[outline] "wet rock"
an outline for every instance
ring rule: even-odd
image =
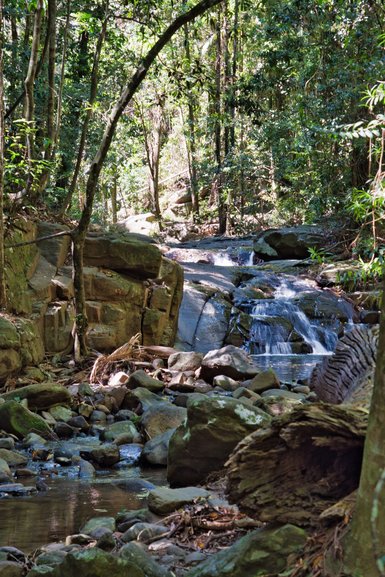
[[[0,483],[6,483],[10,481],[12,477],[12,474],[7,461],[2,458],[0,458]]]
[[[337,296],[331,292],[310,291],[308,292],[301,293],[292,300],[308,318],[315,319],[337,319],[343,322],[348,322],[354,315],[353,306],[344,299]]]
[[[20,496],[26,496],[36,492],[36,488],[31,486],[25,486],[20,483],[10,483],[6,484],[2,483],[4,484],[0,484],[0,497],[5,495]]]
[[[78,416],[72,417],[69,419],[68,424],[70,426],[85,432],[89,430],[90,426],[89,424],[83,416],[79,415]]]
[[[179,371],[183,372],[188,371],[194,371],[200,368],[203,358],[203,354],[192,351],[188,352],[178,352],[171,355],[168,359],[168,368],[174,371]]]
[[[135,443],[140,442],[141,438],[139,433],[136,428],[133,422],[129,421],[118,421],[108,426],[108,428],[103,432],[102,436],[103,440],[115,442],[119,437],[121,438],[124,434],[124,443]]]
[[[28,403],[28,407],[33,410],[45,410],[55,405],[71,403],[71,396],[66,388],[55,383],[38,383],[19,388],[1,395],[4,400],[8,401],[17,399],[20,400],[26,399]]]
[[[90,420],[93,423],[106,423],[107,419],[106,413],[104,411],[100,410],[94,410],[91,415]]]
[[[134,389],[140,387],[142,387],[154,393],[162,391],[164,387],[164,383],[154,378],[147,374],[144,370],[140,369],[132,373],[126,386],[130,389]]]
[[[118,514],[116,518],[116,525],[119,532],[124,532],[128,529],[134,525],[139,522],[150,522],[154,520],[154,515],[146,508],[136,510],[123,512]]]
[[[141,425],[148,439],[154,438],[170,429],[175,428],[181,424],[186,417],[187,412],[185,408],[176,406],[168,402],[163,403],[150,408],[143,413],[141,420]]]
[[[236,399],[243,399],[249,401],[250,401],[250,405],[255,403],[261,399],[261,396],[253,391],[245,387],[240,387],[234,391],[233,396]]]
[[[237,381],[225,375],[217,375],[219,376],[215,376],[213,380],[213,384],[215,387],[219,387],[225,391],[234,392],[240,385],[239,381]]]
[[[88,535],[93,536],[95,531],[101,528],[108,529],[113,532],[115,529],[115,521],[114,517],[94,517],[90,519],[81,527],[80,532]]]
[[[325,232],[319,227],[308,225],[302,225],[294,227],[285,227],[277,229],[268,229],[257,235],[253,246],[256,256],[265,260],[282,259],[301,259],[310,257],[309,248],[316,248],[323,247],[325,243]]]
[[[122,409],[118,411],[115,416],[115,421],[125,421],[133,419],[131,418],[135,416],[136,416],[134,412],[128,409]]]
[[[244,351],[232,345],[228,345],[220,349],[214,350],[206,354],[202,362],[200,377],[209,382],[212,382],[213,378],[218,375],[225,375],[235,380],[242,380],[253,377],[259,372],[258,368],[254,365],[250,356]]]
[[[0,405],[0,429],[12,434],[19,438],[22,438],[30,432],[34,432],[39,434],[44,437],[52,438],[53,434],[51,429],[44,419],[25,408],[24,406],[14,400],[10,400]]]
[[[26,464],[28,460],[26,456],[16,451],[12,451],[7,449],[0,449],[0,459],[4,460],[9,466],[14,467]]]
[[[0,548],[0,553],[5,553],[7,557],[7,560],[18,561],[22,563],[26,562],[26,555],[19,549],[15,547],[11,546],[3,546],[1,547]]]
[[[294,401],[301,402],[307,397],[303,393],[297,393],[293,392],[282,389],[273,389],[265,391],[261,394],[262,398],[267,398],[271,397],[276,398],[282,398]]]
[[[101,549],[105,551],[112,551],[116,546],[116,542],[114,537],[113,532],[108,529],[104,528],[100,528],[99,530],[95,531],[93,536],[97,541],[96,546]]]
[[[105,577],[108,575],[115,577],[145,577],[144,572],[139,568],[135,566],[128,561],[121,558],[117,558],[110,554],[105,552],[98,548],[91,548],[68,554],[62,563],[54,568],[51,573],[48,573],[49,577],[74,577],[75,575],[80,577]]]
[[[281,527],[270,529],[261,529],[253,531],[240,539],[232,546],[211,556],[205,561],[187,573],[186,577],[233,577],[244,577],[248,575],[255,577],[281,573],[287,568],[288,558],[291,554],[298,554],[304,546],[306,539],[306,532],[293,525],[285,525]]]
[[[61,422],[57,422],[54,428],[54,430],[55,434],[61,439],[67,439],[72,437],[77,430],[69,425],[68,423]]]
[[[23,478],[34,477],[36,476],[36,472],[31,469],[27,468],[17,468],[15,472],[15,477],[18,478]]]
[[[119,462],[120,458],[120,454],[118,446],[115,444],[106,444],[99,447],[93,449],[88,453],[91,460],[95,462],[101,467],[110,467]]]
[[[202,396],[187,403],[187,421],[179,426],[170,440],[167,477],[173,487],[193,485],[201,481],[211,472],[221,469],[229,455],[241,439],[253,431],[269,423],[271,419],[266,413],[255,407],[249,405],[243,401],[225,397],[209,398]]]
[[[167,402],[166,401],[154,393],[144,388],[138,388],[127,392],[122,406],[122,408],[136,411],[137,408],[140,407],[142,412],[146,411],[154,406],[160,406],[160,402],[161,403]]]
[[[209,497],[210,493],[204,489],[193,487],[186,487],[177,489],[173,489],[166,487],[158,487],[149,493],[148,502],[149,509],[156,514],[161,515],[165,515],[180,508],[186,504],[192,503],[200,499],[206,499]]]
[[[126,543],[136,540],[146,543],[160,538],[169,532],[169,528],[163,525],[156,524],[152,523],[140,522],[142,523],[136,523],[121,535],[121,540]]]
[[[147,442],[144,446],[141,457],[144,461],[152,465],[161,465],[166,466],[167,464],[169,443],[171,437],[176,429],[169,429],[169,430],[153,438]]]
[[[64,559],[67,554],[66,552],[61,550],[51,551],[44,552],[35,558],[35,563],[40,566],[41,565],[54,566],[60,564]]]
[[[92,464],[84,459],[80,459],[78,465],[79,463],[79,478],[87,479],[92,478],[94,477],[96,473],[95,469]]]
[[[120,557],[129,561],[134,565],[142,569],[147,577],[172,577],[173,574],[159,564],[145,551],[141,547],[139,543],[131,542],[124,545],[119,552],[119,557]]]
[[[274,370],[270,368],[270,369],[262,372],[257,375],[248,383],[243,384],[249,389],[259,394],[269,389],[279,388],[280,382]]]
[[[56,421],[59,421],[68,422],[73,416],[72,410],[67,407],[58,405],[59,406],[52,407],[50,408],[49,413]]]
[[[15,442],[13,438],[9,437],[3,437],[5,438],[0,438],[0,448],[4,449],[13,450],[15,446]]]
[[[20,564],[12,561],[0,561],[0,577],[23,577],[24,573],[24,569],[23,565]]]

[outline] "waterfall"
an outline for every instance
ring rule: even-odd
[[[332,326],[322,326],[320,322],[314,319],[310,320],[292,299],[309,287],[304,282],[281,277],[278,282],[272,298],[259,300],[252,307],[251,311],[252,323],[249,346],[250,352],[254,354],[285,354],[308,353],[325,355],[333,351],[337,340],[337,335]]]

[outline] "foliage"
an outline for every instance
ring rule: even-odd
[[[337,212],[369,223],[373,209],[380,218],[380,194],[372,205],[366,192],[370,168],[367,158],[367,143],[369,138],[373,159],[378,151],[384,119],[383,110],[378,109],[384,101],[385,85],[380,79],[384,47],[378,44],[382,14],[380,5],[359,0],[344,4],[335,0],[278,0],[254,4],[248,0],[227,0],[222,6],[175,36],[149,73],[145,84],[136,96],[136,106],[127,107],[105,165],[95,219],[102,222],[112,218],[112,192],[116,186],[121,215],[149,209],[148,174],[143,126],[151,127],[151,112],[155,95],[162,96],[167,117],[167,137],[162,144],[159,173],[161,207],[167,218],[185,217],[185,209],[171,206],[170,199],[180,188],[180,174],[188,174],[186,185],[191,187],[191,145],[195,146],[196,186],[203,209],[199,221],[217,219],[217,205],[223,206],[229,218],[229,231],[242,232],[268,223],[311,222]],[[98,88],[76,192],[70,215],[79,218],[89,163],[97,149],[113,103],[128,76],[160,32],[176,14],[188,9],[193,2],[174,3],[169,0],[142,2],[131,0],[126,2],[77,0],[71,2],[68,30],[66,26],[66,3],[57,4],[56,81],[58,94],[64,44],[68,45],[63,63],[62,114],[49,171],[49,181],[40,201],[58,209],[66,195],[74,168],[83,119],[89,106],[91,73],[94,53],[104,18],[108,18],[106,38],[101,55]],[[36,184],[45,168],[47,146],[47,81],[48,52],[35,81],[35,119],[31,127],[36,143],[33,165],[28,166],[23,148],[27,128],[18,122],[23,118],[22,98],[8,119],[8,191],[22,194],[29,171],[33,170]],[[31,46],[33,6],[14,0],[5,7],[5,51],[6,109],[11,109],[23,89]],[[45,10],[40,47],[42,57],[47,21]],[[138,110],[142,110],[144,123],[139,121]],[[191,110],[194,124],[192,133]]]

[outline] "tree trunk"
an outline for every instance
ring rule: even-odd
[[[88,131],[88,127],[93,114],[93,106],[96,100],[99,76],[98,76],[100,59],[102,48],[106,34],[107,26],[107,18],[105,18],[98,39],[93,62],[93,66],[91,76],[90,96],[82,128],[75,167],[69,188],[61,209],[62,216],[67,210],[70,207],[73,195],[76,188],[84,153]]]
[[[223,235],[226,231],[226,219],[225,208],[223,200],[222,163],[222,126],[221,115],[222,111],[221,100],[221,96],[222,52],[221,24],[222,16],[222,11],[219,6],[218,9],[216,31],[216,49],[215,72],[215,91],[214,104],[215,126],[214,130],[215,138],[215,157],[216,169],[215,190],[217,198],[219,228],[218,233]]]
[[[117,214],[118,210],[117,205],[117,194],[118,186],[117,181],[118,181],[116,172],[115,174],[114,172],[113,181],[113,182],[111,190],[111,202],[112,220],[113,224],[117,224]],[[114,170],[117,170],[117,166],[116,169]]]
[[[48,51],[49,40],[49,36],[47,32],[45,40],[42,51],[36,68],[35,77],[35,82],[39,75],[45,61],[46,56]],[[16,109],[23,101],[26,95],[25,87],[13,103],[5,112],[5,119],[11,116]],[[24,43],[27,36],[27,34],[25,34]],[[30,18],[28,16],[27,21],[29,22]],[[26,50],[29,50],[28,44]],[[28,37],[29,39],[29,32]]]
[[[367,421],[367,413],[361,409],[347,406],[328,405],[320,403],[300,406],[282,417],[275,418],[270,425],[251,434],[240,443],[228,460],[228,486],[227,491],[231,502],[239,504],[240,509],[264,522],[292,523],[303,526],[320,524],[320,514],[341,499],[352,493],[358,486]]]
[[[34,178],[32,169],[34,157],[34,128],[33,124],[34,118],[34,84],[37,66],[43,11],[43,0],[38,0],[35,13],[32,43],[31,51],[27,75],[24,82],[25,90],[25,98],[24,117],[28,124],[27,128],[26,143],[29,172],[25,190],[26,195],[30,193]]]
[[[118,122],[126,107],[147,75],[149,69],[160,52],[178,30],[191,21],[222,1],[223,0],[203,0],[188,11],[177,17],[159,38],[143,59],[118,99],[113,108],[102,138],[99,148],[91,164],[88,179],[86,185],[86,202],[78,225],[73,234],[74,276],[74,283],[76,283],[75,303],[76,311],[76,331],[79,338],[80,352],[82,356],[87,353],[85,338],[85,331],[87,324],[84,283],[82,266],[85,237],[90,223],[99,176],[105,159],[111,144]]]
[[[186,140],[187,146],[189,171],[191,191],[192,203],[193,219],[199,215],[199,203],[198,188],[196,164],[197,160],[196,147],[196,128],[195,115],[196,101],[191,83],[187,81],[187,91],[188,123],[188,135]],[[187,23],[184,27],[184,39],[185,51],[188,69],[186,73],[191,74],[191,54],[189,34],[189,27]]]
[[[385,491],[383,487],[385,466],[385,434],[383,410],[385,406],[385,297],[382,301],[380,331],[373,391],[372,396],[368,427],[365,443],[363,462],[356,507],[353,517],[352,528],[346,543],[346,565],[348,570],[357,577],[377,577],[385,575],[384,559],[385,543]],[[385,282],[382,293],[385,294]]]
[[[3,48],[4,40],[3,17],[3,0],[0,0],[0,309],[5,309],[7,302],[6,293],[5,270],[4,247],[4,174],[4,134],[5,130],[4,121],[4,89],[3,66]]]
[[[54,139],[52,153],[52,160],[55,160],[57,146],[59,139],[60,135],[62,112],[62,104],[63,96],[64,80],[66,59],[67,55],[68,41],[69,26],[70,20],[70,15],[71,1],[67,0],[66,9],[66,20],[64,29],[62,54],[59,85],[57,99],[57,106],[55,126],[54,133]]]
[[[48,162],[52,160],[55,138],[55,102],[56,98],[55,81],[56,46],[56,19],[57,9],[56,0],[48,0],[48,28],[47,33],[49,40],[48,75],[48,91],[47,114],[47,129],[46,131],[47,143],[44,154],[44,160]],[[39,183],[40,192],[43,192],[47,184],[50,170],[49,166],[46,166],[40,178],[40,185]]]

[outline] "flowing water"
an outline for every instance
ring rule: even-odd
[[[309,291],[310,287],[306,282],[284,275],[276,275],[277,283],[272,297],[255,301],[251,306],[252,325],[248,347],[249,352],[253,354],[278,355],[291,355],[298,352],[298,348],[302,348],[302,352],[317,355],[329,354],[334,350],[338,337],[338,330],[341,324],[335,319],[309,319],[296,301],[296,297]],[[317,299],[317,291],[312,287],[313,298]],[[340,307],[350,306],[341,299]],[[353,311],[349,310],[346,315],[351,316]],[[304,346],[298,343],[304,343]]]
[[[145,480],[157,485],[167,484],[165,469],[144,469],[137,467],[127,467],[126,469],[114,472],[108,471],[100,473],[94,480],[67,477],[47,478],[46,483],[49,490],[27,497],[17,497],[0,500],[0,546],[14,545],[27,553],[45,544],[64,540],[67,535],[78,533],[82,525],[90,518],[96,516],[115,516],[119,511],[140,509],[146,505],[146,489],[138,486],[138,480]]]
[[[146,494],[136,486],[136,482],[147,480],[157,485],[166,483],[166,472],[164,468],[143,470],[130,461],[130,454],[118,470],[99,473],[95,479],[82,480],[78,478],[76,469],[69,468],[61,478],[60,474],[47,477],[48,491],[27,497],[19,497],[0,500],[0,546],[13,545],[27,552],[47,543],[64,539],[66,535],[76,533],[90,517],[101,515],[114,516],[118,511],[137,509],[145,505]],[[271,273],[275,293],[270,298],[244,303],[244,308],[252,317],[251,335],[248,350],[254,354],[255,363],[263,370],[272,367],[284,383],[306,378],[316,363],[333,350],[337,337],[338,323],[322,323],[316,320],[309,320],[294,300],[298,294],[309,289],[308,284],[295,278]],[[216,250],[211,253],[210,260],[214,266],[253,266],[254,252],[245,250],[237,253]],[[295,339],[307,345],[309,354],[293,354]]]

